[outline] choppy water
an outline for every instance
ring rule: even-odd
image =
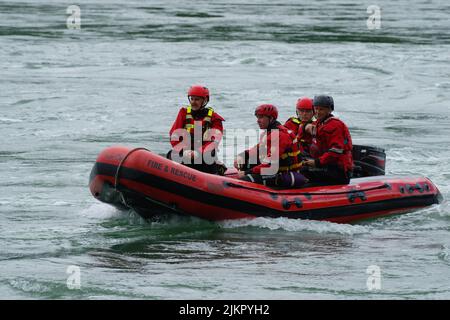
[[[51,298],[240,299],[387,299],[441,299],[450,297],[450,210],[448,202],[409,214],[349,225],[276,219],[214,223],[188,218],[163,218],[159,221],[145,222],[132,213],[121,212],[95,201],[87,188],[88,175],[98,153],[105,147],[116,144],[143,146],[162,153],[168,149],[167,131],[181,104],[186,103],[185,90],[192,83],[205,83],[212,92],[212,104],[226,119],[226,128],[256,127],[252,112],[257,103],[272,102],[279,105],[283,120],[292,114],[297,97],[325,92],[335,96],[336,114],[349,124],[355,143],[381,146],[388,151],[388,174],[422,174],[434,180],[447,200],[450,195],[450,108],[450,18],[450,7],[446,1],[349,2],[345,1],[300,2],[289,0],[277,2],[263,0],[243,2],[231,1],[96,1],[76,1],[81,9],[81,30],[66,29],[66,1],[0,1],[0,208],[0,298],[43,299]],[[368,30],[366,7],[374,3],[382,8],[381,30]],[[368,291],[366,269],[375,264],[381,271],[381,290]],[[81,268],[81,289],[67,288],[67,267],[73,265]]]

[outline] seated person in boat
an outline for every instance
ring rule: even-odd
[[[284,126],[296,134],[300,149],[301,152],[304,157],[310,157],[310,153],[309,149],[312,143],[312,138],[311,131],[308,131],[305,129],[308,124],[314,124],[314,113],[313,108],[312,99],[306,97],[298,99],[296,106],[297,117],[292,117],[287,120]]]
[[[298,171],[301,165],[300,152],[295,134],[282,125],[277,121],[278,113],[276,106],[269,104],[264,104],[256,107],[255,114],[259,128],[264,130],[257,145],[241,153],[235,160],[234,165],[239,171],[239,177],[241,180],[253,182],[270,186],[291,187],[303,185],[307,180]]]
[[[320,95],[313,98],[313,105],[317,120],[315,124],[308,124],[305,129],[312,132],[313,136],[313,142],[310,148],[310,153],[313,159],[306,160],[302,162],[302,168],[301,172],[313,183],[325,184],[329,185],[334,184],[349,184],[353,168],[352,149],[352,139],[348,128],[343,121],[333,116],[334,102],[332,96]]]
[[[223,174],[224,170],[223,165],[219,164],[217,158],[217,148],[223,133],[223,127],[222,122],[225,120],[211,107],[206,107],[210,98],[209,89],[200,85],[194,85],[189,88],[187,95],[188,95],[189,105],[180,109],[177,117],[170,130],[170,141],[172,145],[172,149],[167,156],[168,158],[200,171],[215,174]]]

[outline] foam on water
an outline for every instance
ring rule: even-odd
[[[16,123],[23,122],[23,120],[19,119],[15,119],[0,117],[0,123]]]
[[[444,201],[439,205],[435,207],[436,212],[442,217],[450,217],[450,203],[448,200],[444,199]]]
[[[439,254],[438,255],[439,259],[440,259],[448,264],[450,264],[450,249],[447,245],[443,245]]]
[[[53,206],[68,206],[73,205],[72,203],[65,201],[57,201],[53,203]]]
[[[87,208],[83,209],[80,213],[81,216],[83,216],[91,218],[95,218],[101,220],[105,220],[115,218],[123,218],[126,214],[125,212],[121,211],[110,205],[104,203],[96,202],[91,205]]]
[[[335,234],[352,235],[367,233],[370,231],[370,227],[366,226],[345,224],[339,224],[330,222],[283,218],[269,218],[259,217],[254,219],[229,220],[224,222],[218,223],[224,228],[232,228],[255,227],[273,230],[283,230],[293,232],[299,232],[304,231],[325,234],[331,233]]]
[[[211,89],[211,105],[226,119],[225,128],[257,129],[253,108],[260,103],[276,103],[281,122],[294,115],[297,98],[324,93],[335,97],[336,113],[349,127],[355,142],[386,148],[388,173],[428,176],[447,199],[450,195],[450,175],[447,164],[450,156],[448,49],[450,42],[446,1],[416,3],[380,1],[384,19],[380,30],[366,30],[366,5],[351,6],[331,0],[303,4],[287,0],[281,5],[265,0],[249,3],[223,0],[219,3],[203,1],[153,1],[157,11],[139,2],[79,0],[82,16],[82,30],[65,30],[65,4],[49,5],[49,0],[27,0],[17,5],[12,1],[0,2],[0,83],[0,128],[3,141],[0,157],[1,192],[0,197],[1,260],[0,298],[157,298],[161,299],[256,298],[422,298],[448,298],[450,207],[447,203],[403,215],[380,218],[349,226],[326,222],[263,218],[215,223],[194,218],[170,216],[145,221],[132,211],[121,211],[93,199],[87,186],[90,171],[100,150],[115,144],[143,146],[162,154],[169,150],[168,131],[181,105],[187,104],[185,90],[193,83],[205,84]],[[383,285],[379,295],[366,291],[367,266],[374,264],[382,267]],[[73,264],[81,265],[83,291],[69,291],[66,286],[66,267]],[[232,147],[227,145],[222,152],[227,164],[233,164]],[[323,19],[325,7],[330,19]]]

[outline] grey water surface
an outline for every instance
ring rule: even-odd
[[[119,211],[93,199],[88,188],[89,173],[100,150],[113,145],[145,147],[161,154],[169,149],[168,131],[181,105],[186,104],[186,90],[191,84],[202,83],[211,89],[211,105],[226,119],[225,128],[257,128],[253,112],[255,106],[266,101],[278,105],[283,120],[293,115],[296,99],[326,92],[335,98],[336,114],[348,124],[356,144],[373,145],[387,149],[387,174],[428,176],[438,187],[446,200],[450,195],[450,6],[447,1],[316,1],[184,1],[76,1],[81,11],[80,29],[67,29],[69,1],[30,0],[26,1],[0,1],[0,251],[0,299],[446,299],[450,298],[450,208],[447,202],[407,214],[345,225],[324,222],[258,218],[254,220],[214,223],[186,217],[166,217],[153,221],[142,221],[135,213]],[[381,7],[381,29],[368,29],[368,5]],[[370,287],[370,266],[380,267],[380,287]],[[71,265],[80,269],[80,288],[71,287]],[[233,160],[229,154],[225,160],[229,166]]]

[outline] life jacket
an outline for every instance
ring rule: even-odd
[[[290,140],[290,147],[286,148],[280,156],[279,163],[279,172],[296,171],[300,170],[301,164],[301,151],[299,147],[298,140],[296,134],[282,125],[278,122],[275,122],[274,125],[269,128],[267,133],[268,135],[271,129],[277,129],[281,132],[288,135]]]
[[[310,147],[313,142],[313,138],[312,135],[305,130],[306,125],[314,123],[313,122],[313,120],[311,120],[307,122],[301,122],[301,123],[298,130],[297,137],[299,145],[299,147],[303,156],[308,157],[310,156]]]
[[[184,128],[190,133],[191,139],[191,146],[194,147],[195,143],[195,137],[194,133],[195,129],[195,122],[201,121],[202,135],[201,133],[202,140],[197,142],[202,145],[210,140],[210,136],[208,134],[208,129],[211,129],[212,125],[212,120],[214,113],[214,109],[211,107],[203,108],[194,113],[192,111],[192,107],[189,105],[186,110],[185,123]]]
[[[291,147],[289,148],[280,156],[279,169],[280,172],[293,171],[298,171],[301,166],[302,156],[297,137],[293,132],[289,131],[286,133],[288,133],[292,141]]]
[[[311,134],[306,132],[305,129],[306,125],[313,123],[313,119],[307,122],[303,122],[297,117],[290,117],[283,126],[293,131],[297,136],[298,141],[301,152],[304,157],[310,157],[310,152],[309,150],[312,143],[312,139],[313,139]]]
[[[214,113],[214,111],[212,107],[208,107],[200,110],[196,113],[203,117],[200,119],[194,119],[194,117],[192,113],[192,107],[189,105],[187,108],[186,112],[185,125],[184,127],[192,136],[194,132],[195,122],[196,121],[202,121],[202,135],[204,134],[207,129],[211,128],[211,120]]]
[[[301,125],[301,120],[296,117],[291,117],[285,122],[284,126],[288,129],[294,132],[295,133],[297,133],[300,125]]]

